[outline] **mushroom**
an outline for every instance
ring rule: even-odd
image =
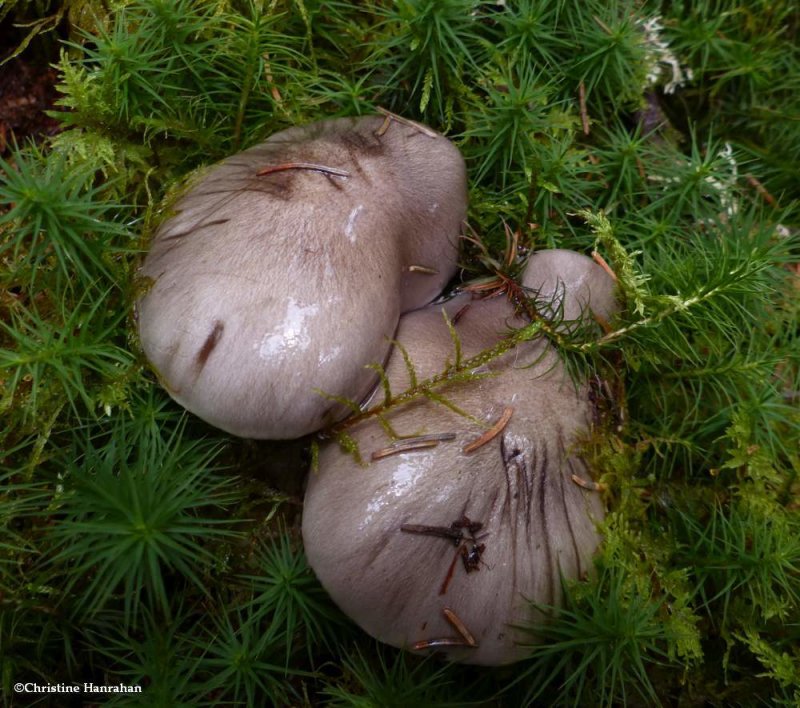
[[[364,365],[385,360],[401,313],[420,307],[434,299],[455,272],[458,238],[466,210],[466,182],[464,161],[452,142],[424,126],[389,115],[329,120],[276,133],[265,142],[214,165],[176,204],[174,213],[159,227],[140,272],[148,284],[137,305],[139,336],[144,352],[172,397],[207,422],[242,437],[289,440],[310,433],[344,416],[348,408],[336,399],[362,400],[374,386],[378,376]]]
[[[537,616],[530,602],[556,606],[561,598],[561,578],[582,578],[591,571],[591,558],[600,540],[596,525],[604,518],[604,506],[580,452],[580,437],[588,432],[592,415],[587,385],[573,383],[552,345],[542,339],[524,342],[478,369],[486,377],[446,385],[436,391],[473,420],[423,397],[385,414],[395,432],[408,438],[391,443],[379,421],[369,417],[348,429],[362,453],[374,459],[365,470],[333,442],[320,451],[319,470],[310,476],[304,505],[303,534],[308,561],[335,602],[369,634],[394,646],[417,650],[442,650],[450,660],[489,665],[507,664],[525,657],[519,641],[531,642],[531,635],[518,629]],[[505,297],[474,301],[464,293],[442,304],[432,305],[401,317],[397,340],[407,352],[419,381],[443,371],[455,348],[441,309],[455,326],[465,360],[497,344],[509,329],[526,325]],[[613,280],[602,268],[581,254],[560,250],[538,252],[530,258],[522,283],[572,319],[596,314],[608,320],[616,309]],[[385,368],[393,393],[409,388],[410,375],[399,346],[392,354]]]

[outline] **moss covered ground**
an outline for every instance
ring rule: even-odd
[[[57,74],[56,131],[37,142],[12,141],[0,165],[0,685],[4,705],[79,705],[91,696],[15,694],[15,683],[141,685],[144,693],[98,697],[102,705],[461,706],[577,705],[791,706],[800,704],[800,240],[800,12],[791,0],[704,0],[660,3],[647,0],[364,0],[38,0],[0,4],[0,20],[18,24],[18,62],[49,47]],[[328,117],[368,114],[380,107],[428,123],[454,140],[466,158],[470,182],[470,242],[463,243],[465,278],[504,275],[507,234],[517,235],[520,254],[552,246],[599,253],[618,276],[625,312],[612,328],[589,342],[559,341],[565,361],[591,370],[609,391],[608,428],[585,444],[609,508],[594,579],[568,585],[566,605],[524,662],[500,669],[454,666],[377,645],[339,614],[309,571],[298,538],[303,482],[286,459],[308,460],[307,440],[292,446],[233,439],[183,412],[160,387],[137,347],[133,317],[137,264],[154,229],[187,175],[289,126]]]

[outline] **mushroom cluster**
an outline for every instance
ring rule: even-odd
[[[381,361],[391,390],[399,391],[442,371],[454,349],[454,331],[464,360],[491,349],[525,322],[506,298],[472,300],[469,293],[429,306],[456,271],[457,241],[466,213],[466,177],[463,159],[451,143],[430,128],[390,115],[340,119],[289,129],[211,168],[187,190],[155,235],[141,271],[148,284],[137,304],[140,342],[163,384],[176,400],[209,423],[242,437],[294,439],[341,420],[349,410],[342,400],[372,403]],[[578,446],[592,416],[587,385],[571,380],[551,344],[542,339],[523,342],[427,396],[394,408],[380,421],[366,416],[347,431],[362,452],[372,452],[373,463],[365,470],[333,442],[321,451],[319,469],[308,481],[302,531],[309,562],[336,603],[371,635],[393,645],[421,651],[443,649],[452,660],[495,665],[522,659],[520,625],[532,620],[531,603],[558,605],[562,578],[580,578],[589,571],[604,510]],[[607,319],[615,312],[614,283],[604,270],[583,255],[554,249],[531,256],[521,283],[568,322],[594,315]],[[403,438],[390,443],[384,425],[387,421]]]
[[[389,444],[384,427],[374,418],[357,423],[349,430],[363,454],[372,453],[373,460],[365,470],[334,443],[321,450],[318,473],[310,476],[304,508],[303,535],[308,561],[335,602],[365,630],[383,642],[409,649],[446,651],[450,660],[489,665],[507,664],[525,656],[519,642],[532,640],[516,626],[532,621],[531,603],[559,604],[562,578],[579,578],[588,573],[599,538],[596,527],[605,510],[579,452],[579,437],[590,429],[591,407],[587,386],[571,381],[553,347],[542,338],[521,344],[482,367],[485,377],[444,386],[436,392],[469,417],[423,397],[385,414],[395,432],[410,438]],[[403,391],[411,385],[406,353],[421,380],[441,372],[453,355],[454,342],[442,309],[456,330],[465,359],[493,347],[513,328],[524,326],[507,298],[472,301],[467,293],[402,316],[396,339],[403,348],[392,353],[385,370],[393,391]],[[572,321],[595,314],[608,319],[616,309],[613,280],[593,260],[572,251],[540,251],[530,258],[521,283]]]
[[[137,304],[140,343],[163,385],[179,403],[209,423],[239,436],[266,439],[292,439],[311,433],[344,416],[348,410],[337,399],[362,400],[376,384],[377,374],[364,366],[385,360],[401,314],[427,304],[438,295],[456,270],[457,242],[466,212],[466,176],[462,155],[446,138],[424,126],[390,116],[329,120],[276,133],[265,142],[215,165],[185,193],[155,235],[141,271],[148,285]]]

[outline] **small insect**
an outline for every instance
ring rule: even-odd
[[[472,547],[469,550],[466,545],[462,544],[461,547],[460,552],[465,570],[468,573],[480,570],[481,557],[485,549],[485,544],[481,544],[473,543]]]
[[[400,528],[401,532],[432,536],[451,540],[456,547],[456,551],[439,590],[439,595],[445,595],[453,576],[458,559],[460,558],[467,573],[479,570],[482,559],[482,555],[486,548],[485,544],[479,543],[476,534],[484,527],[481,522],[471,520],[467,515],[463,515],[458,519],[452,522],[449,527],[420,524],[403,524]]]
[[[447,572],[439,590],[439,595],[446,594],[454,574],[459,556],[467,573],[479,570],[483,552],[485,551],[485,544],[479,544],[475,534],[483,528],[482,522],[473,521],[464,514],[461,518],[451,523],[450,530],[452,534],[459,534],[460,539],[456,542],[457,550],[448,568]],[[463,536],[464,531],[468,532],[468,538]],[[442,527],[434,527],[441,529]]]

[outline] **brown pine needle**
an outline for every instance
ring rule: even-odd
[[[439,271],[433,268],[425,266],[417,265],[411,265],[407,267],[409,272],[414,272],[434,275],[439,273]]]
[[[757,193],[771,206],[776,208],[778,206],[776,198],[770,193],[756,177],[748,173],[746,177],[749,184],[756,189]]]
[[[442,609],[445,617],[464,639],[467,645],[471,647],[477,647],[477,642],[473,636],[466,627],[462,620],[458,617],[454,611],[446,607]]]
[[[437,440],[430,440],[426,441],[405,441],[400,445],[393,445],[373,452],[371,456],[371,460],[376,461],[394,455],[406,452],[413,451],[435,447],[439,444]]]
[[[466,313],[471,307],[471,303],[467,303],[458,310],[455,314],[451,320],[452,324],[455,326],[458,322]]]
[[[437,446],[439,442],[455,440],[456,433],[433,433],[424,435],[407,438],[395,441],[385,448],[373,452],[371,458],[374,461],[399,453],[429,448]]]
[[[385,115],[384,120],[381,126],[376,133],[376,137],[381,137],[385,134],[389,127],[392,119],[389,115]]]
[[[444,647],[453,647],[466,646],[463,639],[446,637],[442,638],[418,641],[412,645],[412,649],[417,651],[431,648]]]
[[[463,547],[463,543],[460,543],[454,555],[445,577],[441,585],[438,593],[440,596],[446,594],[450,583],[453,577],[456,565],[458,560],[461,555],[461,550]]]
[[[269,54],[265,51],[263,55],[264,63],[265,77],[270,88],[271,94],[277,105],[283,108],[283,99],[274,81],[271,71]]]
[[[603,484],[596,482],[592,481],[588,481],[578,476],[579,475],[572,474],[571,477],[572,481],[579,486],[590,491],[603,492],[607,490],[607,486]]]
[[[593,251],[592,256],[593,260],[604,269],[616,283],[619,279],[605,260],[597,251]]]
[[[297,169],[315,171],[323,173],[346,178],[350,176],[350,172],[336,168],[328,167],[320,164],[301,162],[290,162],[272,166],[265,167],[257,172],[255,176],[263,176],[278,172]]]
[[[407,442],[426,441],[453,441],[456,437],[456,433],[444,432],[442,433],[433,433],[417,436],[403,438],[392,443],[389,447],[393,447],[400,446]]]
[[[487,431],[477,439],[463,448],[463,454],[469,454],[480,448],[488,443],[503,431],[511,418],[513,413],[513,408],[507,407],[496,423]]]
[[[413,128],[427,136],[434,138],[438,137],[437,133],[431,129],[416,122],[391,112],[379,106],[376,110],[390,119]],[[379,136],[385,133],[389,126],[384,122],[378,132]]]
[[[603,330],[604,334],[608,334],[613,331],[610,323],[603,317],[599,314],[592,311],[592,316],[593,318],[601,328]]]
[[[584,134],[588,136],[590,132],[590,126],[586,104],[586,98],[585,85],[582,80],[579,85],[579,97],[580,115]]]

